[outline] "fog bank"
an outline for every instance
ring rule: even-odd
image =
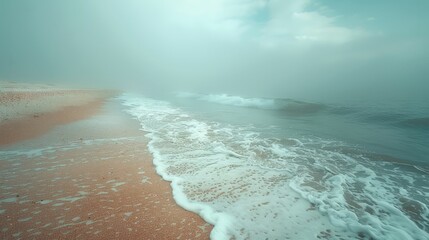
[[[429,31],[423,24],[429,20],[426,14],[429,2],[421,0],[411,3],[336,1],[319,0],[269,1],[247,0],[212,0],[204,1],[188,0],[108,1],[96,0],[56,1],[52,0],[30,1],[0,1],[0,79],[18,81],[63,84],[81,86],[131,89],[135,91],[158,92],[182,91],[205,93],[224,93],[248,96],[293,98],[325,101],[359,99],[383,101],[404,100],[425,101],[429,89],[428,50]]]

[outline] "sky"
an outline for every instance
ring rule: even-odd
[[[92,87],[132,89],[136,91],[157,92],[183,91],[205,93],[224,93],[256,97],[276,97],[320,100],[345,99],[369,99],[382,101],[412,99],[419,101],[428,101],[429,83],[429,14],[429,1],[347,0],[204,0],[89,0],[60,1],[54,0],[1,0],[0,5],[0,79],[24,82],[38,82]]]

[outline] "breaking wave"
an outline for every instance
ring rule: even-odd
[[[429,238],[429,201],[429,177],[422,171],[406,170],[395,164],[383,161],[373,161],[358,151],[350,151],[346,154],[338,150],[350,148],[345,143],[318,138],[290,138],[286,136],[279,138],[264,137],[253,126],[230,125],[212,121],[204,120],[167,102],[140,97],[125,95],[121,98],[130,114],[139,120],[150,141],[148,146],[153,156],[157,171],[164,179],[172,182],[173,194],[177,203],[184,208],[197,213],[214,226],[211,236],[214,239],[314,239],[414,239],[423,240]],[[251,107],[261,106],[261,101],[243,101],[226,97],[229,106],[233,99],[235,103]]]
[[[178,93],[177,96],[184,98],[190,98],[202,101],[238,107],[244,107],[261,109],[270,110],[276,110],[281,111],[292,114],[304,114],[315,113],[321,111],[325,106],[321,104],[298,101],[290,99],[274,98],[247,98],[239,96],[235,96],[226,94],[211,94],[203,95],[205,94],[187,93]]]

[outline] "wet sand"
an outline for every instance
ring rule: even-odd
[[[12,144],[24,140],[33,138],[45,133],[55,126],[68,123],[89,117],[97,112],[103,104],[104,99],[114,95],[114,91],[78,90],[73,90],[49,88],[45,89],[19,88],[4,88],[5,83],[0,82],[0,121],[0,145]]]
[[[87,110],[86,114],[80,115],[78,109],[71,115],[80,117],[49,129],[46,133],[35,138],[8,145],[0,146],[0,239],[208,239],[212,227],[195,214],[180,208],[173,200],[169,183],[161,179],[155,172],[150,154],[147,150],[147,141],[137,122],[121,111],[118,101],[109,100],[106,105],[102,102],[85,104],[79,107]],[[58,111],[74,112],[67,107]]]

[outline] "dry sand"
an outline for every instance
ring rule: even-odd
[[[20,135],[22,131],[42,127],[43,131],[36,130],[37,133],[32,135],[33,139],[21,141],[12,145],[4,145],[0,147],[0,239],[208,239],[212,227],[195,214],[180,208],[173,200],[169,183],[163,180],[155,173],[151,156],[146,147],[147,141],[137,122],[121,111],[119,104],[115,101],[109,101],[104,106],[102,98],[98,98],[94,101],[85,102],[78,106],[70,106],[34,117],[25,117],[20,120],[11,120],[10,124],[21,121],[21,128],[14,128],[10,135]],[[41,122],[49,122],[47,127]],[[3,142],[5,135],[0,135]]]

